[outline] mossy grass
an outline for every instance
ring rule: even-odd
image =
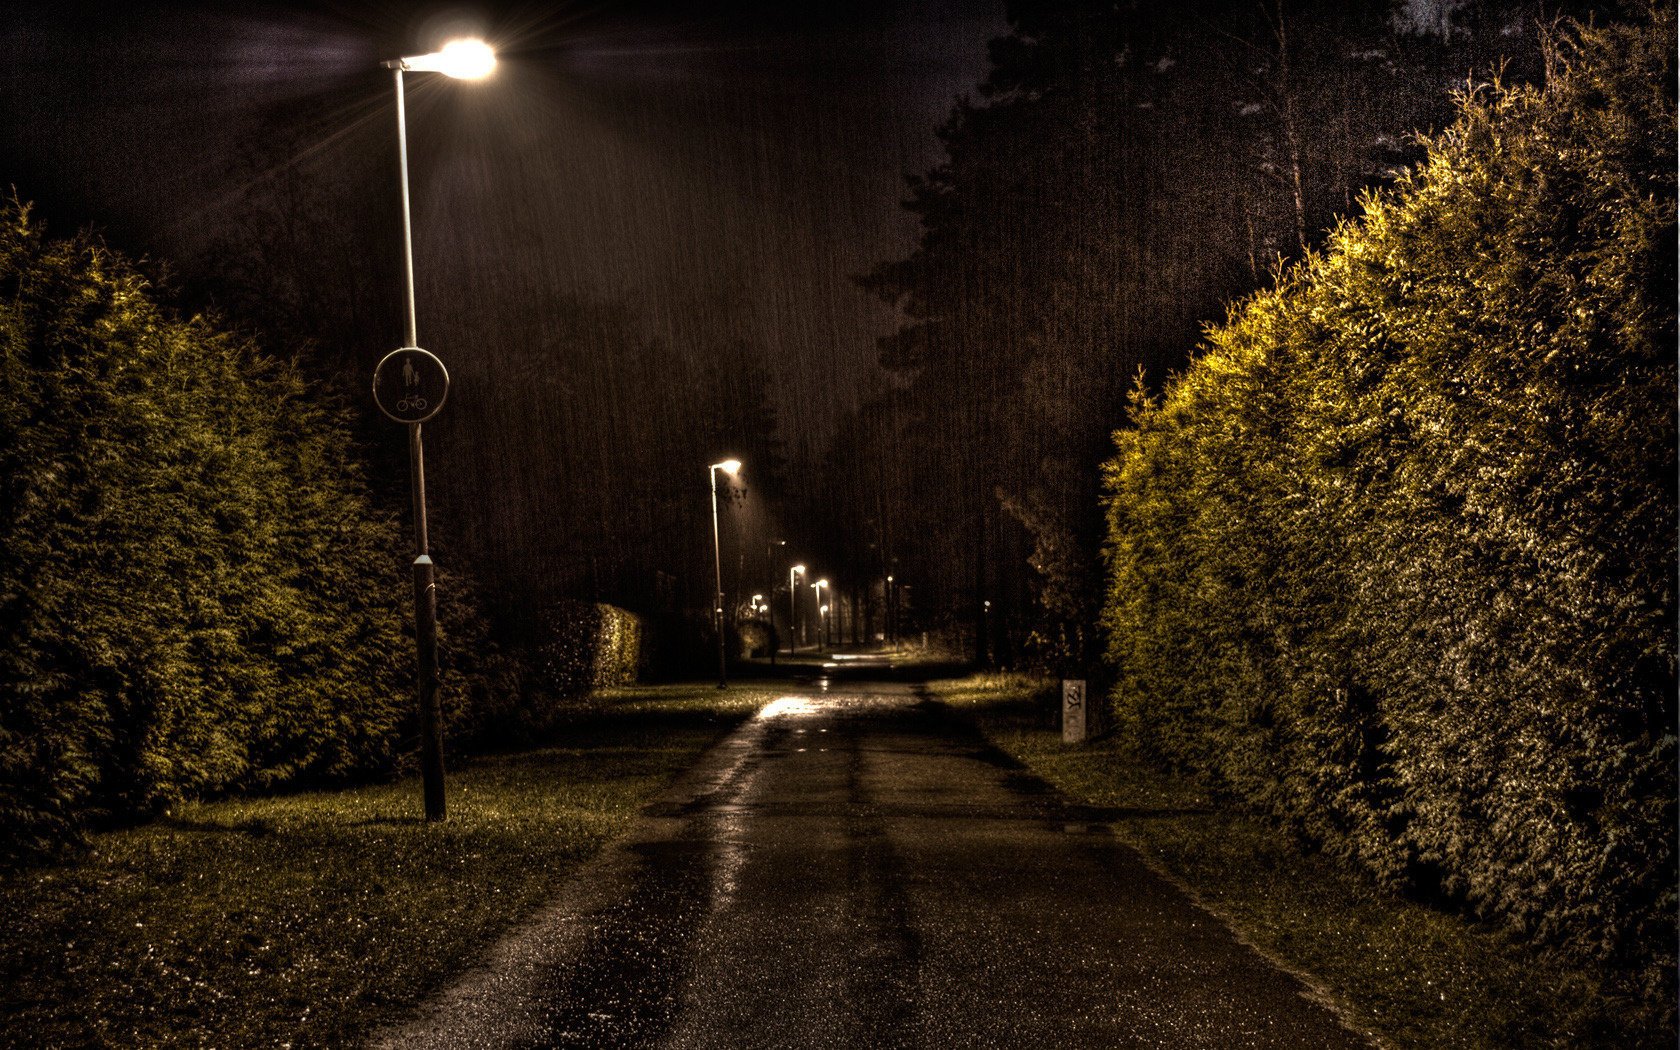
[[[1244,939],[1294,971],[1307,975],[1348,1008],[1354,1023],[1398,1047],[1673,1047],[1672,1002],[1641,997],[1627,975],[1578,970],[1467,918],[1383,892],[1366,877],[1348,872],[1276,827],[1217,802],[1190,780],[1161,772],[1113,737],[1065,747],[1053,722],[1054,683],[1018,675],[980,675],[929,683],[928,690],[954,710],[972,717],[991,742],[1074,801],[1111,810],[1113,832],[1222,916]]]
[[[550,896],[567,873],[626,828],[640,808],[730,727],[773,696],[750,686],[721,691],[710,685],[600,690],[541,746],[456,761],[449,773],[449,820],[431,826],[422,821],[417,781],[182,805],[155,823],[94,836],[91,853],[75,862],[0,875],[0,924],[8,944],[0,969],[0,1044],[37,1046],[122,1045],[347,1046],[419,1001]]]

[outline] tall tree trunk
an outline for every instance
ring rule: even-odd
[[[1296,231],[1299,251],[1304,255],[1308,246],[1298,122],[1294,95],[1290,77],[1290,57],[1285,5],[1285,0],[1277,0],[1274,33],[1278,48],[1278,84],[1279,108],[1288,161]]]
[[[986,524],[986,501],[982,492],[975,499],[976,523],[974,553],[974,621],[975,663],[978,668],[989,667],[988,626],[986,591],[986,549],[987,545]]]

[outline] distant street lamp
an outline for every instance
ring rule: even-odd
[[[816,594],[816,600],[819,607],[819,621],[818,646],[819,652],[827,647],[826,615],[827,607],[823,602],[822,595],[823,589],[829,587],[829,582],[826,578],[816,581],[812,586]]]
[[[786,540],[773,540],[766,544],[767,558],[766,567],[769,572],[770,585],[769,596],[765,602],[764,612],[767,618],[771,637],[770,660],[772,667],[776,666],[779,644],[779,637],[774,621],[773,602],[777,576],[774,569],[775,558],[774,554],[776,546],[786,547]],[[792,626],[790,621],[789,629],[791,632]]]
[[[896,622],[897,604],[894,590],[895,576],[889,573],[886,577],[886,593],[885,598],[887,603],[886,620],[886,628],[890,645],[893,652],[897,653],[897,637]]]
[[[714,608],[718,641],[719,689],[727,688],[724,625],[724,597],[721,579],[721,555],[717,495],[717,472],[721,470],[731,476],[735,476],[741,468],[741,462],[735,458],[710,465],[709,472],[714,540],[714,562],[716,587]]]
[[[441,393],[424,400],[416,396],[397,402],[399,420],[408,423],[416,556],[412,564],[418,663],[418,693],[421,727],[421,766],[426,820],[439,822],[446,817],[437,640],[435,569],[429,554],[421,423],[435,413],[443,400]],[[394,73],[399,153],[405,292],[405,342],[403,348],[386,360],[401,356],[405,385],[419,391],[430,368],[441,374],[442,389],[447,391],[447,375],[438,359],[418,348],[403,79],[404,71],[440,72],[458,79],[480,79],[488,75],[496,65],[494,51],[481,40],[455,40],[433,54],[401,58],[382,63]],[[380,392],[380,373],[376,371],[376,401]]]
[[[797,598],[798,592],[797,585],[798,577],[806,572],[806,566],[802,564],[797,564],[790,567],[789,574],[790,616],[789,626],[790,654],[796,651],[795,634],[797,627]]]

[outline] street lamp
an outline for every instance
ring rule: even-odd
[[[770,585],[769,596],[765,602],[764,612],[768,621],[772,644],[770,648],[770,660],[772,667],[776,666],[779,644],[779,638],[774,621],[774,589],[776,585],[775,562],[775,548],[786,546],[786,540],[771,540],[766,545],[766,567],[769,572]],[[791,632],[792,626],[790,621],[789,629]]]
[[[895,576],[889,573],[886,577],[886,592],[884,596],[887,604],[886,619],[886,632],[893,652],[897,653],[897,637],[896,622],[897,604],[894,590]]]
[[[741,468],[741,462],[735,458],[709,465],[709,474],[714,540],[714,561],[716,588],[714,608],[718,641],[719,689],[727,688],[724,628],[724,598],[721,580],[721,556],[717,496],[717,472],[721,470],[731,476],[735,476]]]
[[[795,638],[795,632],[797,628],[797,585],[798,577],[806,572],[806,566],[802,564],[797,564],[790,567],[789,574],[790,613],[789,627],[790,655],[796,651]]]
[[[829,582],[826,578],[816,581],[812,586],[816,594],[816,600],[819,607],[819,631],[818,646],[819,652],[827,646],[826,617],[827,608],[822,599],[823,588],[829,588]]]
[[[437,640],[435,568],[429,555],[421,426],[441,406],[442,392],[428,398],[410,397],[397,402],[395,418],[408,423],[416,556],[412,564],[418,665],[418,696],[421,726],[421,763],[426,820],[439,822],[446,816]],[[479,79],[488,75],[496,65],[494,51],[481,40],[455,40],[433,54],[400,58],[382,63],[394,73],[399,154],[405,299],[405,342],[403,348],[385,360],[401,357],[405,386],[418,392],[429,369],[441,376],[441,390],[447,391],[447,374],[435,357],[418,348],[403,72],[412,71],[438,72],[460,79]],[[375,378],[376,401],[381,390],[381,370]]]

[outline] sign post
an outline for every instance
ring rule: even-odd
[[[449,376],[440,359],[430,352],[419,347],[409,346],[392,351],[381,359],[375,370],[373,388],[375,401],[382,413],[395,422],[418,425],[433,418],[441,408],[448,392]]]
[[[1087,737],[1086,680],[1064,679],[1062,683],[1063,702],[1062,707],[1062,743],[1067,744],[1083,743]]]
[[[374,373],[373,390],[376,405],[388,418],[408,426],[416,552],[413,569],[421,740],[421,766],[426,819],[442,820],[446,815],[437,639],[435,567],[429,554],[421,425],[438,413],[448,393],[449,373],[435,354],[411,345],[391,352],[380,361]]]

